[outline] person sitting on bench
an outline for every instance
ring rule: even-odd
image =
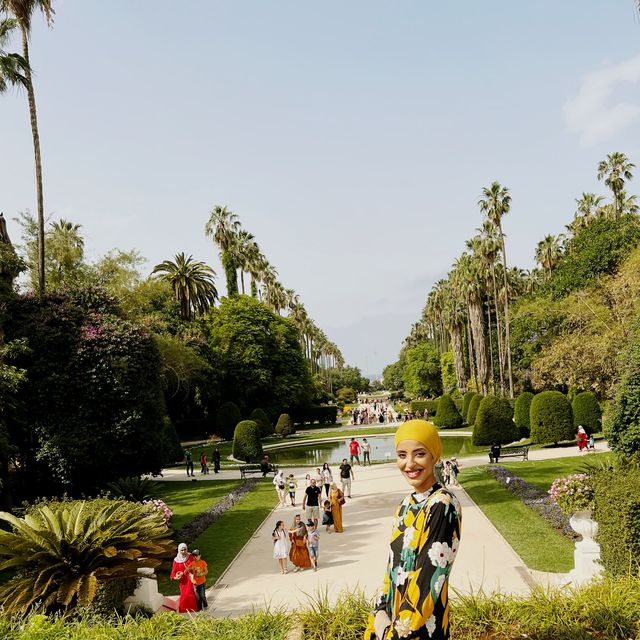
[[[262,460],[261,459],[260,465],[260,469],[264,478],[267,474],[268,473],[270,472],[272,468],[267,455],[266,454]]]
[[[499,459],[501,451],[501,446],[499,443],[495,443],[495,444],[491,446],[489,457],[490,457],[490,462],[493,463],[497,463]]]

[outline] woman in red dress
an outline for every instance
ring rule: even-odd
[[[195,612],[198,610],[194,587],[188,571],[188,566],[192,561],[192,556],[187,550],[187,544],[181,543],[178,547],[177,555],[174,560],[170,577],[173,580],[178,580],[180,587],[180,596],[178,609],[178,613]]]

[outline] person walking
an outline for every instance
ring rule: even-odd
[[[284,522],[280,520],[278,520],[272,534],[272,538],[274,542],[273,556],[278,562],[281,574],[284,574],[288,573],[288,560],[291,544],[289,537],[286,532]]]
[[[353,466],[354,457],[360,466],[359,452],[360,454],[360,446],[357,440],[352,437],[349,446],[350,458],[350,462]]]
[[[319,540],[320,534],[317,528],[317,523],[310,519],[307,523],[307,532],[305,538],[305,540],[314,572],[317,571],[319,551]]]
[[[294,572],[308,568],[312,566],[308,550],[305,541],[305,537],[307,532],[304,524],[301,520],[301,516],[298,514],[294,517],[294,521],[289,531],[291,546],[289,554],[289,558],[294,566]]]
[[[221,468],[221,457],[219,449],[216,447],[213,452],[212,455],[212,460],[214,467],[214,473],[218,474]]]
[[[191,449],[187,448],[185,452],[186,471],[188,476],[194,477],[194,472],[193,457]]]
[[[319,500],[322,492],[321,488],[317,486],[315,479],[311,479],[311,484],[305,490],[302,507],[305,512],[305,517],[307,521],[312,520],[317,524],[319,520]]]
[[[363,466],[366,466],[367,462],[369,463],[369,466],[371,466],[370,455],[371,449],[371,445],[365,437],[362,444],[361,448],[363,455]]]
[[[322,477],[322,482],[323,482],[327,497],[329,496],[330,486],[333,481],[332,474],[329,467],[328,463],[325,462],[321,473]]]
[[[331,534],[331,527],[334,523],[330,499],[326,499],[323,504],[323,512],[322,523],[326,528],[326,532]]]
[[[295,501],[296,497],[297,481],[292,473],[287,477],[287,485],[290,499],[292,508],[296,506]]]
[[[281,508],[282,507],[286,507],[286,481],[283,470],[279,470],[275,476],[272,482],[277,492]]]
[[[351,482],[355,479],[353,470],[352,466],[348,463],[346,458],[344,458],[343,462],[340,466],[340,480],[342,488],[342,492],[347,495],[347,497],[351,498]]]
[[[207,474],[209,473],[206,454],[204,450],[201,453],[200,460],[201,470],[201,474]]]
[[[330,498],[331,512],[333,520],[334,531],[338,533],[343,533],[343,528],[342,507],[345,502],[344,492],[339,489],[335,483],[332,483],[330,493]]]
[[[209,608],[206,596],[206,576],[208,572],[208,567],[206,562],[202,558],[199,549],[194,549],[192,553],[193,560],[188,565],[188,569],[194,588],[198,611]]]
[[[364,640],[408,638],[442,640],[449,638],[449,602],[448,585],[449,575],[458,551],[461,527],[461,508],[455,495],[437,483],[433,471],[433,465],[441,458],[442,446],[437,430],[425,420],[411,420],[400,426],[394,435],[398,469],[413,491],[396,508],[388,556],[389,560],[382,589],[367,623]]]
[[[173,561],[170,579],[178,581],[179,584],[180,596],[178,604],[178,613],[196,612],[198,609],[194,586],[189,576],[188,566],[193,560],[192,554],[189,554],[186,543],[180,543],[178,547],[177,554]]]

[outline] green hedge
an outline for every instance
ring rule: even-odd
[[[451,428],[462,426],[463,422],[462,417],[453,400],[449,394],[444,394],[439,400],[437,413],[433,421],[436,426]]]
[[[261,437],[266,437],[270,435],[274,432],[273,426],[270,420],[264,410],[260,408],[256,408],[250,413],[249,420],[256,422],[259,426]]]
[[[286,411],[295,424],[312,424],[316,422],[322,425],[334,425],[337,421],[337,415],[338,407],[334,405],[328,406],[316,406],[293,408]]]
[[[513,411],[508,400],[494,395],[488,395],[482,399],[475,420],[475,425],[473,431],[473,444],[477,446],[500,444],[507,444],[520,438],[519,429],[513,421]]]
[[[574,438],[573,415],[571,405],[565,395],[557,391],[544,391],[534,396],[531,403],[530,413],[531,439],[533,443],[556,443]]]
[[[588,434],[600,432],[601,428],[602,411],[596,396],[593,392],[586,392],[578,393],[573,399],[572,404],[574,423],[574,429],[582,425]]]
[[[354,388],[348,387],[342,387],[336,391],[336,398],[344,403],[351,403],[356,402],[357,398],[357,393]]]
[[[277,434],[284,438],[295,433],[295,427],[291,418],[288,414],[281,414],[277,422],[275,429],[276,434]]]
[[[238,423],[235,429],[233,441],[233,458],[247,462],[255,462],[259,461],[263,454],[260,433],[260,428],[256,422],[249,420],[245,420]]]
[[[175,428],[170,418],[166,416],[163,419],[160,435],[161,455],[161,460],[163,467],[172,465],[182,461],[184,452],[179,439]]]
[[[530,392],[522,392],[515,401],[514,420],[520,432],[521,437],[527,438],[530,434],[530,409],[534,394]]]
[[[234,431],[237,424],[241,421],[242,417],[238,406],[234,403],[229,401],[222,404],[219,408],[216,415],[216,432],[225,440],[231,440],[234,436]]]
[[[483,395],[475,393],[471,400],[469,406],[467,417],[467,423],[472,426],[475,424],[476,417]]]
[[[640,570],[640,470],[636,468],[623,471],[600,471],[595,476],[595,507],[594,518],[598,523],[599,527],[597,539],[601,547],[601,561],[606,570],[615,576],[637,575]]]
[[[469,408],[472,400],[476,392],[471,391],[467,391],[463,396],[463,400],[462,415],[464,420],[467,421],[467,417],[469,412]]]

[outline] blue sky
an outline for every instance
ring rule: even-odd
[[[509,262],[531,268],[535,244],[547,233],[560,233],[572,217],[575,199],[584,191],[606,192],[596,179],[596,163],[612,151],[623,151],[640,165],[640,25],[631,0],[552,0],[437,3],[422,1],[281,2],[213,1],[172,2],[59,0],[54,28],[48,30],[36,19],[32,47],[44,163],[46,212],[82,224],[92,258],[114,247],[139,249],[152,266],[182,250],[207,261],[221,274],[217,253],[202,232],[211,207],[220,203],[235,211],[279,272],[283,285],[297,289],[313,318],[341,348],[348,361],[373,374],[394,360],[433,283],[444,275],[482,221],[476,205],[482,187],[497,179],[510,188],[514,203],[505,224]],[[32,151],[25,95],[11,94],[0,97],[0,208],[9,219],[25,208],[35,212]],[[18,228],[10,219],[8,228],[17,241]]]

